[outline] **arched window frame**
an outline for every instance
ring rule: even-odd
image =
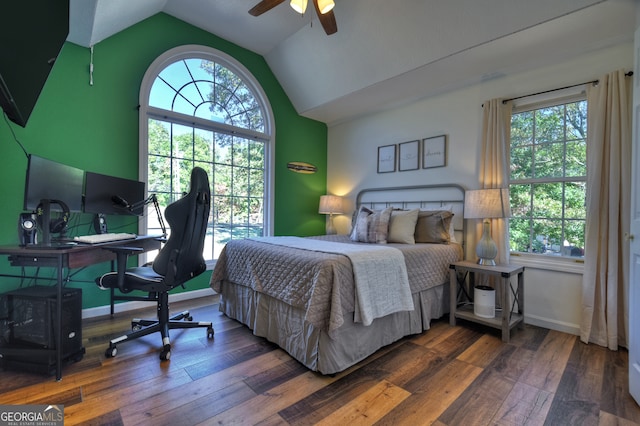
[[[142,80],[139,97],[139,179],[143,182],[148,182],[148,124],[149,118],[160,118],[165,119],[170,117],[172,122],[180,123],[191,126],[198,126],[229,134],[236,134],[246,138],[265,141],[265,175],[263,204],[264,208],[264,235],[273,235],[274,219],[274,207],[273,203],[274,187],[275,135],[274,115],[267,97],[259,82],[245,66],[230,55],[208,46],[196,45],[184,45],[169,50],[158,57],[148,68]],[[180,60],[193,58],[209,60],[224,66],[236,74],[250,89],[264,112],[264,132],[258,132],[253,130],[235,127],[227,124],[153,107],[149,105],[150,94],[153,84],[157,77],[166,67]],[[147,233],[147,215],[142,215],[139,224],[140,233]],[[147,261],[140,255],[142,263]]]

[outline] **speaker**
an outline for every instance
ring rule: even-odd
[[[62,321],[58,325],[57,316],[57,290],[55,286],[31,286],[14,290],[0,295],[0,352],[2,365],[6,368],[26,369],[34,372],[51,373],[55,370],[56,358],[50,351],[33,351],[33,349],[56,349],[55,337],[58,330],[62,333],[62,356],[64,361],[79,361],[85,352],[82,346],[82,289],[62,288]],[[21,354],[14,353],[22,349],[29,349]]]
[[[18,228],[19,242],[20,246],[25,246],[29,244],[37,244],[37,215],[33,213],[21,213],[19,216]]]
[[[106,217],[102,214],[99,213],[94,216],[94,222],[93,220],[94,228],[96,234],[104,234],[108,233],[108,229],[106,219]]]
[[[60,233],[65,231],[70,217],[70,211],[67,205],[62,200],[45,200],[50,204],[56,204],[60,207],[62,211],[60,215],[56,217],[50,217],[48,225],[44,223],[43,217],[48,213],[45,210],[49,209],[49,215],[51,210],[41,202],[37,207],[36,212],[39,227],[48,226],[50,233]]]

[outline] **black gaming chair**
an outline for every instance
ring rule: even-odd
[[[193,322],[188,310],[169,318],[168,292],[207,270],[203,255],[203,249],[210,207],[210,189],[207,173],[198,166],[192,170],[189,194],[166,207],[165,216],[171,230],[169,238],[151,265],[131,268],[126,267],[128,256],[139,253],[133,248],[109,248],[117,254],[117,271],[105,274],[95,281],[102,289],[114,288],[123,293],[128,293],[134,290],[140,290],[148,293],[147,297],[131,296],[126,300],[140,300],[157,302],[157,320],[147,320],[137,319],[132,321],[132,332],[124,336],[112,339],[105,353],[106,357],[114,357],[117,353],[117,345],[124,342],[157,332],[161,332],[163,349],[160,355],[161,360],[169,360],[171,347],[168,329],[202,327],[207,328],[207,337],[212,340],[214,332],[212,322]]]

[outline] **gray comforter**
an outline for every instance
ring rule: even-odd
[[[249,287],[258,292],[266,294],[304,311],[306,321],[330,333],[344,323],[344,315],[353,314],[355,310],[355,292],[353,268],[349,257],[340,254],[328,253],[289,247],[261,242],[257,240],[233,240],[227,243],[216,264],[211,279],[211,287],[219,293],[225,280]],[[419,244],[413,245],[389,244],[390,247],[398,248],[404,255],[411,293],[427,289],[444,283],[448,278],[448,264],[461,258],[461,248],[456,244]],[[336,241],[352,244],[363,244],[351,242],[347,236],[324,236],[315,238]]]

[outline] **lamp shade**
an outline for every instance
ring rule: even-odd
[[[333,195],[323,195],[320,197],[319,212],[321,214],[340,214],[344,213],[343,208],[343,202],[342,197],[337,196]]]
[[[306,11],[307,5],[307,0],[291,0],[290,2],[290,6],[297,12],[301,14],[302,14]]]
[[[506,218],[511,216],[509,197],[509,192],[507,188],[498,188],[496,189],[489,189],[469,190],[465,192],[464,214],[464,218],[471,219],[502,218]]]
[[[321,14],[325,14],[332,10],[334,8],[335,4],[333,0],[318,0],[317,5],[318,3],[318,8]]]

